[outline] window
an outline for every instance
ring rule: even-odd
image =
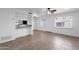
[[[72,28],[72,16],[65,16],[63,17],[57,17],[55,20],[55,27],[58,28]]]
[[[56,22],[56,26],[59,27],[64,27],[64,22]]]

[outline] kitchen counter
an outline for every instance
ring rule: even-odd
[[[31,25],[26,25],[18,24],[20,25],[16,25],[16,29],[21,29],[33,26]]]

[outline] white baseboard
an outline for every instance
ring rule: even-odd
[[[12,39],[0,40],[0,43],[4,43],[10,41],[15,40],[15,38],[10,38]]]

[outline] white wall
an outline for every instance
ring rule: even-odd
[[[79,37],[79,11],[76,11],[72,12],[64,13],[60,14],[51,16],[53,15],[48,16],[50,15],[46,16],[46,20],[48,20],[48,27],[39,27],[39,30],[41,30],[53,32],[63,34],[74,36],[75,36]],[[73,18],[73,25],[72,23],[73,27],[74,28],[68,29],[59,29],[55,28],[55,18],[59,16],[72,16]],[[40,22],[40,20],[37,21]],[[40,24],[35,24],[38,25]]]
[[[27,20],[28,25],[32,25],[32,16],[30,14],[29,15],[27,10],[26,12],[22,9],[15,9],[15,22],[17,26],[17,23],[16,22],[24,20]],[[28,35],[31,35],[32,33],[32,27],[26,27],[28,28],[23,28],[15,29],[15,35],[14,35],[16,38]]]
[[[15,28],[15,25],[17,24],[15,24],[17,20],[15,17],[16,15],[15,16],[16,10],[16,8],[0,8],[0,43],[2,43],[8,41],[13,40],[17,37],[18,33],[20,34],[24,34],[24,36],[26,32],[26,35],[27,35],[32,32],[30,32],[31,30],[31,28],[21,29],[17,31]],[[31,19],[29,22],[30,25],[31,21]],[[28,17],[28,19],[29,19],[29,18]],[[22,33],[22,31],[23,31],[23,32]],[[25,32],[24,32],[24,31],[25,31]]]
[[[5,38],[6,38],[6,42],[7,40],[13,40],[14,39],[14,36],[13,35],[14,35],[14,29],[16,28],[14,27],[13,15],[14,15],[14,12],[13,13],[14,9],[6,9],[6,8],[2,8],[0,9],[0,42],[2,42],[5,41]],[[10,36],[10,38],[8,38]],[[6,37],[7,37],[7,38]],[[2,39],[3,38],[3,39]]]
[[[39,18],[33,18],[33,30],[39,29],[40,27],[39,21],[40,23],[41,21],[41,19]]]
[[[33,30],[37,29],[36,28],[36,23],[37,23],[35,19],[33,17]]]

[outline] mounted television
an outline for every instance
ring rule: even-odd
[[[26,25],[27,25],[27,21],[25,20],[23,20],[23,24]]]

